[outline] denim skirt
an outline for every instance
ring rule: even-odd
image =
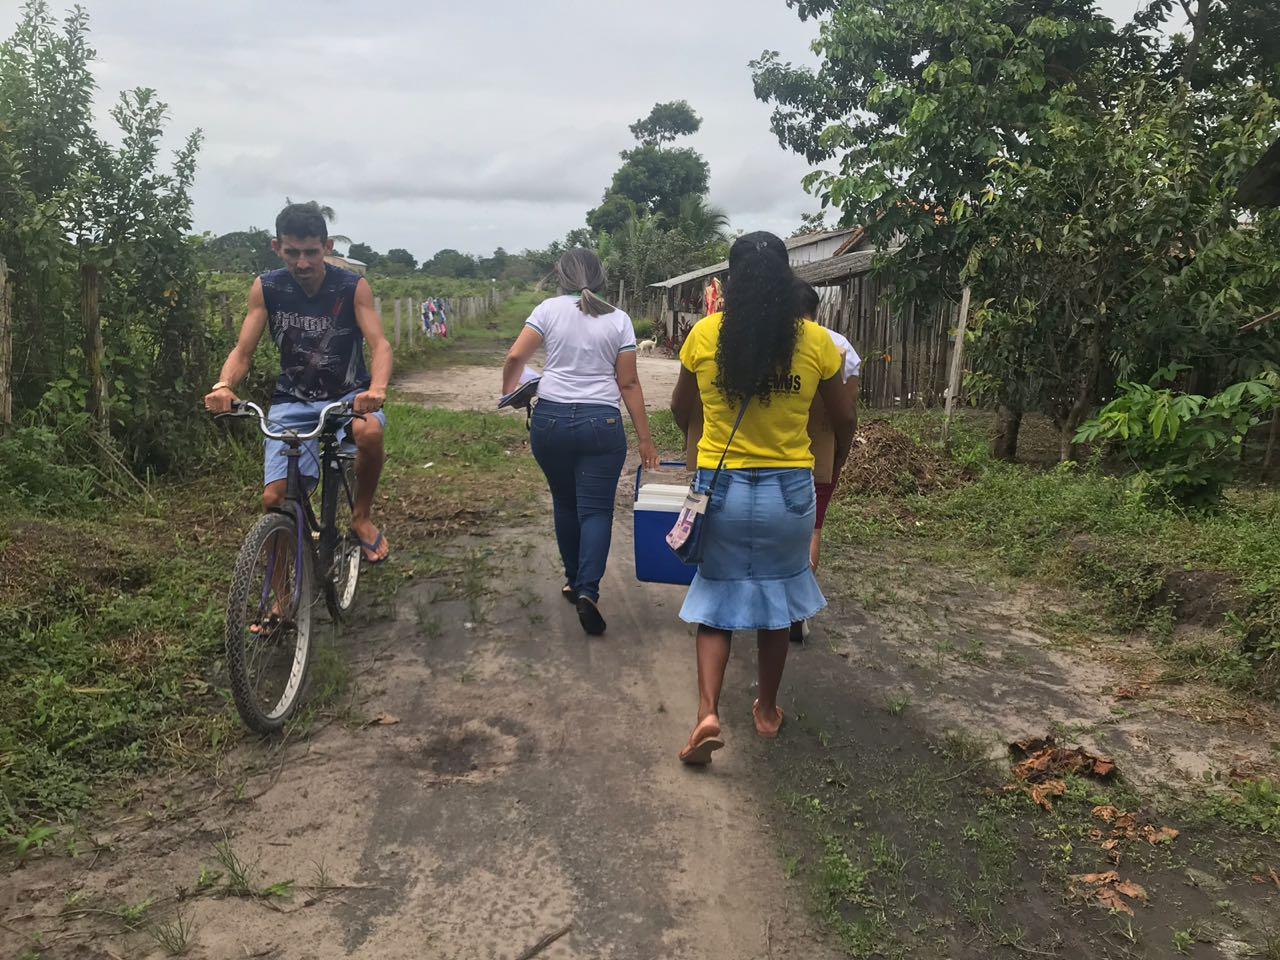
[[[827,605],[809,563],[809,551],[816,518],[816,495],[811,469],[725,469],[718,478],[705,517],[703,558],[679,614],[684,621],[724,630],[782,629],[818,614]],[[699,469],[696,480],[697,488],[706,493],[714,471]]]

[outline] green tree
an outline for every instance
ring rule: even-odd
[[[350,245],[348,249],[349,256],[364,263],[370,268],[374,268],[381,265],[383,257],[369,245],[364,243],[355,242]]]
[[[892,268],[895,290],[904,298],[944,292],[956,297],[959,271],[972,245],[971,220],[960,215],[986,190],[990,163],[1000,157],[1018,159],[1044,150],[1038,134],[1045,128],[1051,95],[1066,85],[1089,81],[1084,69],[1117,42],[1111,22],[1099,16],[1091,0],[1045,0],[1028,4],[1011,0],[877,0],[795,0],[800,16],[818,18],[819,32],[813,48],[821,61],[816,70],[783,63],[776,52],[766,52],[752,64],[756,96],[775,105],[771,125],[781,144],[821,166],[805,182],[824,204],[842,210],[844,222],[864,224],[877,245],[902,244],[906,252]]]
[[[679,230],[693,246],[701,248],[724,242],[728,236],[730,222],[727,214],[723,209],[709,203],[703,195],[691,194],[681,200],[674,228]]]
[[[828,229],[825,220],[825,212],[819,212],[802,214],[800,224],[790,236],[797,237],[824,232]]]
[[[198,131],[185,138],[167,168],[161,158],[168,111],[152,90],[141,88],[124,93],[110,114],[119,131],[112,145],[100,138],[91,125],[94,86],[87,18],[78,8],[59,25],[43,0],[29,0],[22,10],[15,34],[0,46],[0,250],[17,276],[15,368],[21,372],[13,398],[18,423],[54,418],[61,422],[62,455],[92,458],[96,465],[129,462],[138,470],[168,470],[193,448],[192,433],[209,427],[189,415],[208,381],[210,344],[197,261],[199,242],[191,237],[191,189],[200,139]],[[95,267],[101,278],[100,297],[111,439],[94,434],[92,443],[79,447],[87,387],[79,306],[80,267]],[[106,439],[117,440],[124,457],[102,454]]]
[[[402,248],[394,248],[387,251],[382,260],[383,266],[391,273],[406,273],[414,271],[418,265],[416,258],[408,251]]]
[[[663,145],[697,130],[702,122],[685,101],[656,104],[649,116],[631,125],[630,129],[639,142],[638,146],[621,152],[623,164],[615,173],[600,206],[587,213],[587,221],[592,233],[615,232],[631,219],[647,214],[655,214],[675,223],[678,217],[681,202],[690,195],[704,196],[708,190],[709,167],[704,158],[692,148],[670,148]]]
[[[429,260],[422,263],[422,272],[432,276],[470,278],[476,276],[477,266],[475,258],[453,249],[444,249],[439,251]]]
[[[272,247],[272,234],[266,230],[251,228],[245,231],[236,231],[204,240],[199,247],[199,261],[202,269],[214,271],[261,273],[279,266],[280,262]]]
[[[644,146],[658,147],[665,143],[671,142],[682,136],[692,135],[700,129],[702,121],[685,100],[655,104],[648,116],[630,125],[629,129],[639,143]]]

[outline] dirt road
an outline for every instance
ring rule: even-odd
[[[833,602],[811,644],[792,653],[782,694],[791,719],[778,742],[757,741],[749,719],[754,655],[746,643],[735,649],[722,708],[729,744],[707,771],[684,770],[675,760],[694,716],[692,634],[676,617],[682,589],[635,582],[628,512],[620,509],[603,601],[609,632],[589,640],[562,599],[548,510],[523,527],[451,542],[431,579],[403,578],[393,566],[373,576],[369,623],[346,630],[339,646],[350,673],[350,707],[292,742],[241,746],[214,783],[206,771],[146,786],[123,808],[87,826],[78,858],[38,857],[0,881],[0,956],[159,959],[177,916],[188,921],[189,956],[212,959],[639,958],[822,960],[838,956],[967,957],[1241,957],[1262,946],[1280,902],[1267,880],[1274,847],[1222,836],[1170,802],[1145,800],[1139,791],[1268,758],[1274,715],[1204,717],[1203,690],[1113,694],[1126,669],[1094,640],[1065,646],[1043,632],[1043,615],[1069,609],[1045,589],[999,590],[972,582],[961,569],[925,569],[882,551],[832,550],[824,579]],[[991,761],[1012,738],[1049,732],[1115,758],[1124,777],[1117,786],[1070,777],[1069,795],[1041,809]],[[444,406],[491,408],[495,368],[451,366],[399,385]],[[673,360],[641,359],[648,403],[664,406],[676,370]],[[1102,910],[1092,883],[1133,892],[1132,906]],[[1135,836],[1113,835],[1094,813],[1112,803]],[[1135,674],[1143,653],[1126,641]]]
[[[357,673],[358,704],[351,718],[276,751],[262,744],[246,748],[236,762],[262,761],[260,774],[221,790],[194,782],[154,788],[93,836],[101,854],[79,865],[58,859],[30,863],[0,895],[6,929],[78,903],[95,912],[153,901],[152,914],[162,916],[176,898],[227,884],[229,852],[249,865],[247,885],[257,891],[291,880],[292,896],[197,896],[182,910],[194,923],[192,956],[214,958],[517,958],[548,936],[566,931],[537,955],[548,958],[820,958],[829,956],[811,917],[783,876],[779,850],[763,819],[774,790],[764,781],[750,718],[751,661],[738,658],[725,705],[730,746],[705,773],[682,768],[675,759],[695,712],[690,631],[675,618],[682,590],[634,582],[627,514],[620,514],[602,605],[610,623],[606,637],[588,640],[562,598],[549,517],[534,526],[452,545],[484,586],[453,600],[447,582],[416,582],[396,591],[392,622],[347,633],[342,644]],[[152,937],[87,913],[39,956],[163,957]],[[466,405],[456,386],[494,380],[452,368],[451,402]]]
[[[493,365],[467,364],[440,369],[415,371],[397,382],[398,389],[428,405],[457,410],[493,410],[500,394],[501,374]],[[666,409],[679,372],[679,363],[675,359],[659,356],[638,356],[637,363],[648,409]],[[541,367],[541,357],[535,358],[534,366]]]

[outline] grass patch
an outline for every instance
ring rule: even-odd
[[[0,835],[25,838],[41,824],[75,815],[103,787],[169,760],[197,763],[211,759],[242,734],[229,702],[221,650],[226,590],[238,544],[259,511],[260,452],[256,444],[226,441],[217,448],[204,475],[186,482],[160,482],[135,500],[85,505],[77,514],[42,512],[20,504],[0,521],[0,689]],[[367,570],[360,589],[366,606],[375,603],[381,588],[432,566],[433,541],[520,516],[538,490],[536,466],[523,452],[527,439],[522,422],[493,414],[435,411],[393,402],[388,406],[387,460],[377,508],[397,557],[392,576]],[[343,699],[348,679],[339,654],[332,650],[322,658],[312,692],[318,703]]]
[[[1174,624],[1182,619],[1221,625],[1229,642],[1167,648],[1186,670],[1240,688],[1274,683],[1280,658],[1280,542],[1273,533],[1280,518],[1280,490],[1255,487],[1235,487],[1215,513],[1201,513],[1155,503],[1135,493],[1123,478],[1111,476],[1098,467],[1068,464],[1050,469],[992,461],[987,454],[985,429],[961,419],[953,432],[953,456],[970,471],[971,481],[953,490],[925,496],[867,497],[848,487],[830,509],[825,535],[834,543],[861,544],[892,538],[912,545],[922,557],[942,562],[957,562],[995,574],[1073,584],[1089,593],[1089,606],[1109,628],[1125,631],[1143,627],[1159,641],[1171,639]],[[895,426],[924,443],[937,443],[939,416],[906,412],[890,418]]]

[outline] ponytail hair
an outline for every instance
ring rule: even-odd
[[[723,319],[716,351],[717,378],[716,385],[732,406],[738,406],[749,398],[758,398],[763,405],[770,402],[775,383],[789,377],[801,323],[801,309],[798,285],[790,265],[786,246],[780,238],[767,232],[754,232],[738,238],[730,248],[728,280],[725,289]]]
[[[559,288],[566,294],[579,296],[578,307],[587,316],[596,317],[613,312],[616,308],[599,296],[597,292],[604,289],[607,279],[604,267],[598,256],[591,250],[579,248],[568,251],[561,256],[553,271]]]

